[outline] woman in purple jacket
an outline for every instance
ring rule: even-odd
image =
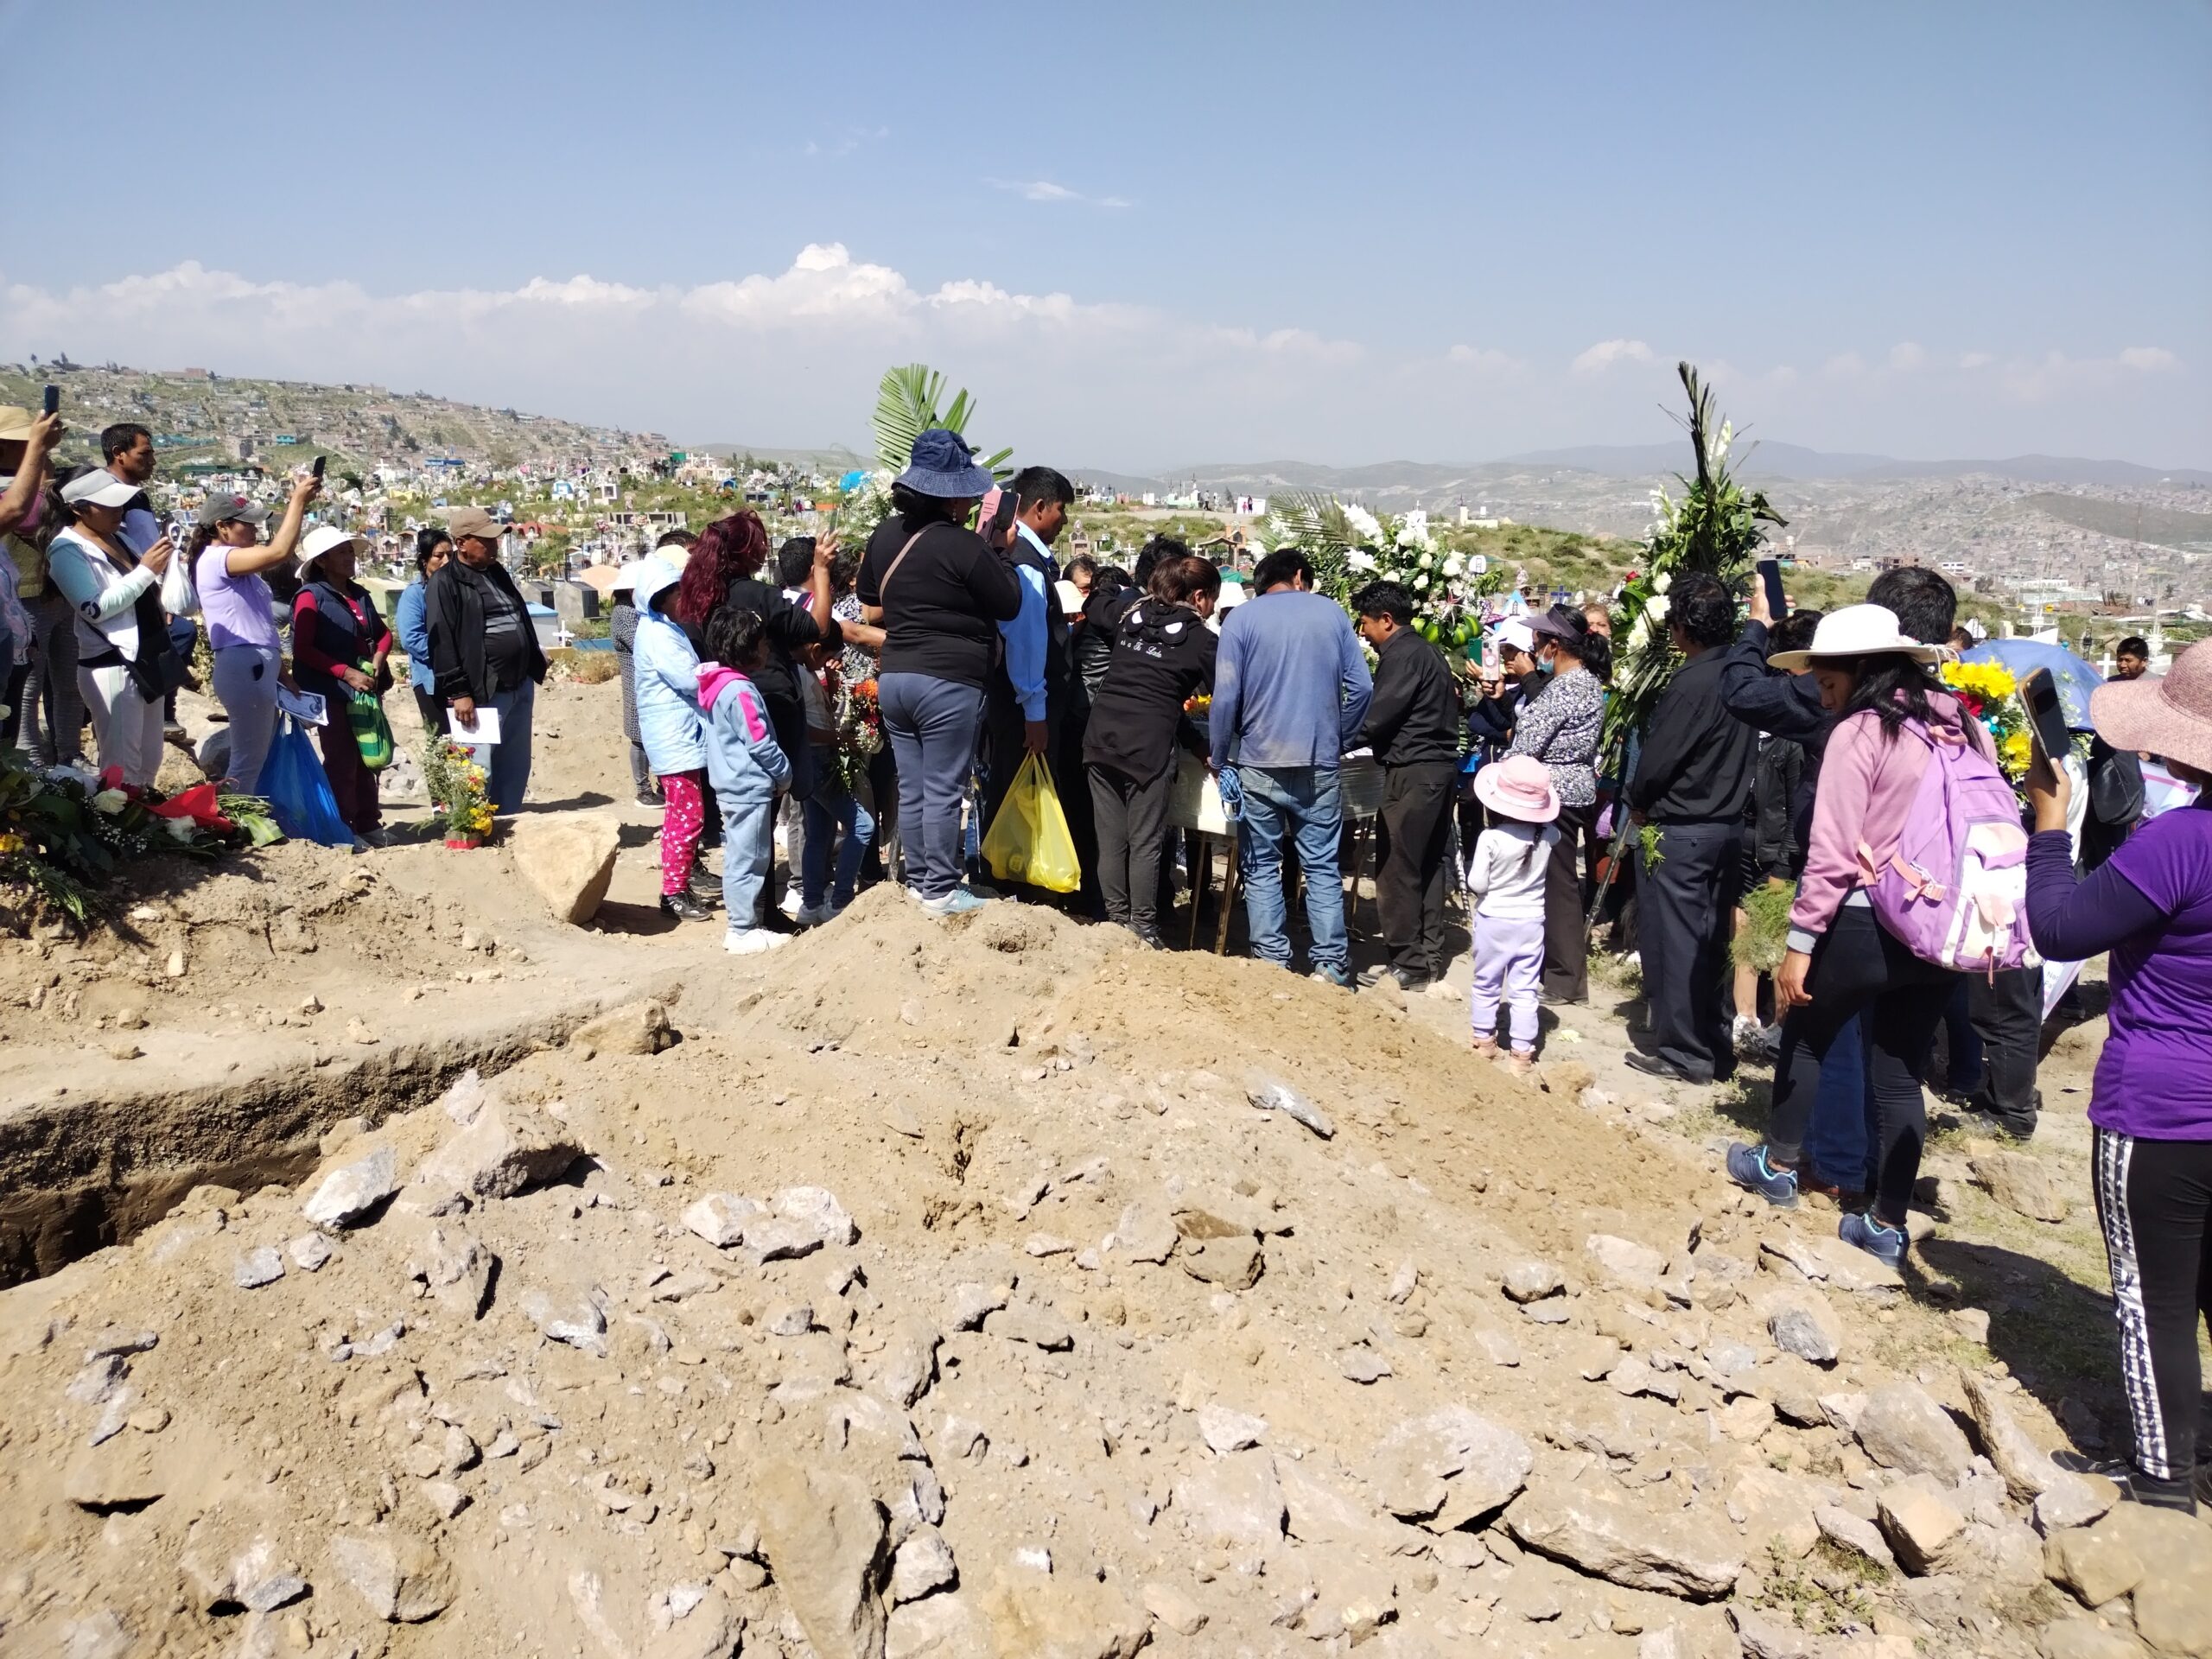
[[[2039,760],[2027,783],[2037,820],[2029,850],[2028,919],[2036,947],[2048,960],[2078,961],[2109,950],[2109,1033],[2097,1061],[2088,1114],[2094,1130],[2093,1180],[2097,1212],[2107,1243],[2125,1387],[2136,1440],[2132,1466],[2114,1472],[2126,1497],[2193,1513],[2196,1502],[2212,1504],[2212,1468],[2198,1442],[2200,1318],[2212,1318],[2212,796],[2146,822],[2086,880],[2076,882],[2066,825],[2069,786],[2064,774]],[[2187,649],[2164,678],[2108,683],[2091,693],[2095,732],[2118,751],[2156,753],[2183,780],[2212,785],[2212,640]]]

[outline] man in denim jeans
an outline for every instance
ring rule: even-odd
[[[1339,859],[1343,818],[1338,770],[1342,753],[1357,741],[1373,689],[1370,675],[1344,610],[1312,589],[1313,569],[1302,551],[1283,548],[1262,560],[1252,584],[1259,596],[1238,607],[1223,622],[1209,726],[1212,766],[1230,766],[1243,804],[1238,846],[1251,951],[1259,960],[1290,966],[1283,880],[1284,842],[1293,842],[1304,880],[1313,975],[1340,986],[1351,985]]]

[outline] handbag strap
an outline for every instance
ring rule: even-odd
[[[925,525],[910,537],[895,556],[878,586],[879,601],[887,594],[890,582],[914,545],[935,525]]]

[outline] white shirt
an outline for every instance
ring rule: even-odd
[[[1467,878],[1467,891],[1476,899],[1478,914],[1495,919],[1540,918],[1543,916],[1547,873],[1552,847],[1559,841],[1559,832],[1555,825],[1515,823],[1487,828],[1478,839]]]

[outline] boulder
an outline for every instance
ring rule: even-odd
[[[433,1225],[410,1263],[412,1275],[424,1281],[432,1294],[442,1305],[473,1319],[481,1318],[489,1302],[493,1277],[499,1258],[461,1229]]]
[[[1988,1376],[1969,1368],[1960,1373],[1969,1410],[1984,1451],[2005,1481],[2012,1497],[2024,1503],[2031,1502],[2047,1491],[2063,1473],[2019,1427]]]
[[[2056,1531],[2091,1524],[2111,1510],[2119,1495],[2114,1483],[2104,1476],[2062,1471],[2053,1468],[2050,1484],[2034,1501],[2032,1520],[2037,1530],[2047,1537]]]
[[[387,1145],[361,1156],[323,1168],[302,1210],[308,1219],[320,1226],[340,1228],[353,1226],[369,1217],[399,1186],[397,1153]]]
[[[542,898],[554,919],[578,926],[589,922],[605,897],[612,880],[620,843],[620,822],[612,813],[518,814],[510,823],[506,837],[518,871]]]
[[[1185,1237],[1177,1259],[1186,1273],[1199,1280],[1230,1290],[1243,1290],[1255,1284],[1263,1270],[1264,1260],[1259,1242],[1249,1234],[1232,1236],[1202,1239]]]
[[[1209,1542],[1236,1548],[1272,1545],[1281,1539],[1285,1524],[1285,1503],[1270,1453],[1255,1448],[1208,1459],[1174,1485],[1174,1504],[1198,1538]]]
[[[2125,1631],[2103,1624],[2094,1618],[2077,1616],[2051,1623],[2038,1636],[2043,1659],[2145,1659],[2148,1649]]]
[[[683,1226],[719,1249],[743,1243],[747,1226],[765,1218],[767,1213],[756,1201],[739,1194],[709,1193],[683,1211],[680,1217]]]
[[[1178,1586],[1161,1580],[1151,1580],[1141,1586],[1141,1600],[1145,1610],[1157,1622],[1179,1636],[1194,1636],[1208,1623],[1208,1614],[1193,1596]]]
[[[779,1191],[769,1202],[778,1217],[809,1230],[826,1245],[844,1246],[857,1243],[861,1232],[851,1215],[832,1192],[817,1186],[793,1186]]]
[[[912,1532],[899,1547],[893,1558],[887,1593],[893,1605],[917,1600],[935,1592],[956,1586],[958,1580],[957,1567],[950,1548],[934,1527],[922,1526]]]
[[[1539,1259],[1529,1259],[1513,1263],[1503,1274],[1503,1288],[1506,1296],[1516,1303],[1527,1304],[1560,1294],[1564,1288],[1564,1274],[1555,1263]]]
[[[2047,1166],[2040,1160],[2022,1153],[1998,1151],[1981,1154],[1971,1161],[1974,1179],[1998,1201],[2024,1217],[2048,1223],[2063,1222],[2070,1209]]]
[[[1141,1200],[1126,1205],[1114,1230],[1113,1250],[1139,1262],[1162,1263],[1176,1250],[1180,1236],[1173,1218],[1160,1205]]]
[[[1745,1562],[1733,1528],[1680,1509],[1664,1512],[1645,1507],[1608,1480],[1587,1478],[1573,1483],[1546,1479],[1529,1487],[1506,1513],[1505,1522],[1513,1537],[1529,1549],[1624,1586],[1700,1600],[1716,1599],[1731,1593]]]
[[[396,1528],[333,1536],[327,1549],[333,1575],[350,1584],[376,1617],[391,1623],[420,1623],[435,1617],[451,1603],[456,1590],[452,1569],[427,1541],[416,1535]]]
[[[1450,1508],[1467,1518],[1499,1508],[1522,1491],[1534,1465],[1534,1450],[1522,1435],[1454,1404],[1400,1423],[1376,1446],[1369,1463],[1368,1483],[1386,1510],[1405,1519],[1422,1521]]]
[[[819,1659],[879,1659],[885,1648],[887,1611],[882,1597],[891,1568],[884,1511],[861,1480],[780,1457],[766,1463],[754,1481],[753,1493],[763,1551],[786,1602]]]
[[[1843,1326],[1822,1296],[1812,1290],[1779,1293],[1762,1301],[1770,1338],[1783,1352],[1816,1365],[1832,1367],[1840,1357],[1843,1342]]]
[[[2044,1559],[2046,1576],[2074,1594],[2085,1606],[2094,1608],[2133,1590],[2145,1577],[2145,1566],[2125,1539],[2100,1529],[2061,1531],[2046,1541]]]
[[[480,1111],[472,1123],[448,1140],[423,1166],[414,1179],[425,1187],[458,1192],[472,1199],[506,1198],[563,1175],[585,1150],[567,1127],[547,1114],[525,1106],[495,1102]]]
[[[1084,1577],[1010,1571],[985,1599],[984,1605],[999,1654],[1023,1656],[1023,1659],[1131,1659],[1150,1641],[1151,1617],[1116,1588]]]
[[[1973,1466],[1973,1453],[1963,1433],[1940,1404],[1922,1388],[1910,1382],[1897,1382],[1872,1392],[1857,1418],[1853,1429],[1863,1448],[1877,1463],[1908,1474],[1930,1474],[1947,1484],[1955,1484]]]
[[[1922,1575],[1942,1570],[1948,1564],[1948,1553],[1966,1524],[1963,1514],[1931,1476],[1919,1475],[1885,1488],[1878,1496],[1878,1521],[1901,1564],[1911,1573]]]
[[[673,1046],[679,1038],[670,1024],[664,1006],[655,999],[645,999],[624,1004],[600,1014],[581,1025],[569,1035],[570,1046],[588,1047],[600,1053],[649,1056]]]
[[[2058,1541],[2086,1537],[2112,1542],[2132,1553],[2144,1570],[2132,1596],[2136,1633],[2160,1654],[2186,1656],[2188,1659],[2212,1659],[2212,1532],[2199,1517],[2135,1503],[2120,1503],[2088,1531],[2057,1534]]]

